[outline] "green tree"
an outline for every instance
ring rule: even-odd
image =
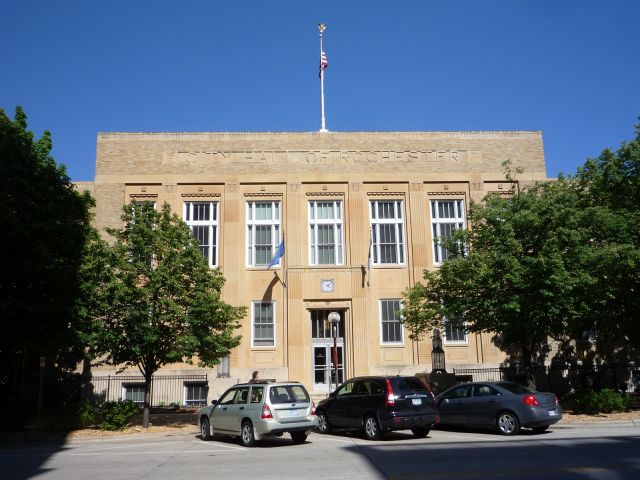
[[[437,271],[424,272],[425,285],[419,284],[405,292],[404,320],[414,338],[428,332],[445,318],[465,321],[467,330],[473,332],[493,332],[499,334],[501,345],[518,345],[520,362],[529,382],[533,383],[533,364],[546,353],[547,339],[562,337],[572,323],[584,313],[585,305],[576,292],[585,291],[595,280],[580,266],[585,264],[588,251],[589,230],[585,228],[578,195],[568,180],[562,178],[555,182],[536,185],[510,198],[503,198],[497,195],[488,196],[482,204],[471,204],[468,217],[471,230],[455,232],[457,237],[445,242],[453,254]],[[469,247],[469,253],[455,247],[460,239]]]
[[[591,273],[596,280],[591,290],[584,294],[588,298],[591,315],[577,327],[594,332],[603,353],[616,356],[616,347],[627,346],[620,351],[626,356],[636,355],[640,349],[640,125],[636,125],[636,137],[629,142],[624,142],[618,150],[605,149],[599,157],[588,160],[575,176],[575,186],[579,193],[583,207],[590,221]]]
[[[47,367],[73,364],[82,354],[77,333],[74,305],[79,292],[79,272],[85,240],[91,229],[89,209],[93,201],[87,193],[78,194],[66,173],[64,165],[57,165],[50,153],[52,146],[51,135],[47,130],[38,141],[27,128],[27,117],[21,108],[17,107],[13,121],[0,108],[0,207],[0,316],[2,331],[0,338],[0,367],[6,380],[1,383],[3,401],[14,395],[27,394],[27,390],[22,388],[23,376],[28,377],[38,370],[40,357],[47,357]]]
[[[167,204],[158,212],[150,202],[140,204],[130,204],[123,208],[123,229],[107,229],[115,241],[110,244],[96,236],[88,245],[85,263],[83,267],[84,295],[79,307],[81,316],[86,319],[87,341],[90,355],[99,362],[117,365],[122,370],[133,365],[139,369],[146,382],[144,405],[143,426],[148,427],[152,375],[165,364],[183,361],[190,363],[195,359],[200,366],[213,366],[241,341],[234,333],[246,311],[244,307],[233,307],[220,300],[224,279],[219,269],[211,270],[202,256],[197,243],[186,224],[171,212]]]

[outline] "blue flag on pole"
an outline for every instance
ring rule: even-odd
[[[284,238],[279,245],[275,253],[268,266],[268,269],[275,265],[277,265],[282,257],[283,257],[285,251],[284,242]]]

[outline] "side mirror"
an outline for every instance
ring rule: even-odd
[[[216,406],[218,405],[218,400],[215,399],[211,401],[211,405]]]

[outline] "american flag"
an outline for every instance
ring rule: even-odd
[[[328,63],[326,54],[323,48],[321,51],[319,74],[321,76],[324,69],[328,68]]]

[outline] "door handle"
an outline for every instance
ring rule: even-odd
[[[222,410],[227,410],[227,407],[223,407]]]
[[[238,408],[240,409],[238,410],[244,410],[245,407],[243,406]]]

